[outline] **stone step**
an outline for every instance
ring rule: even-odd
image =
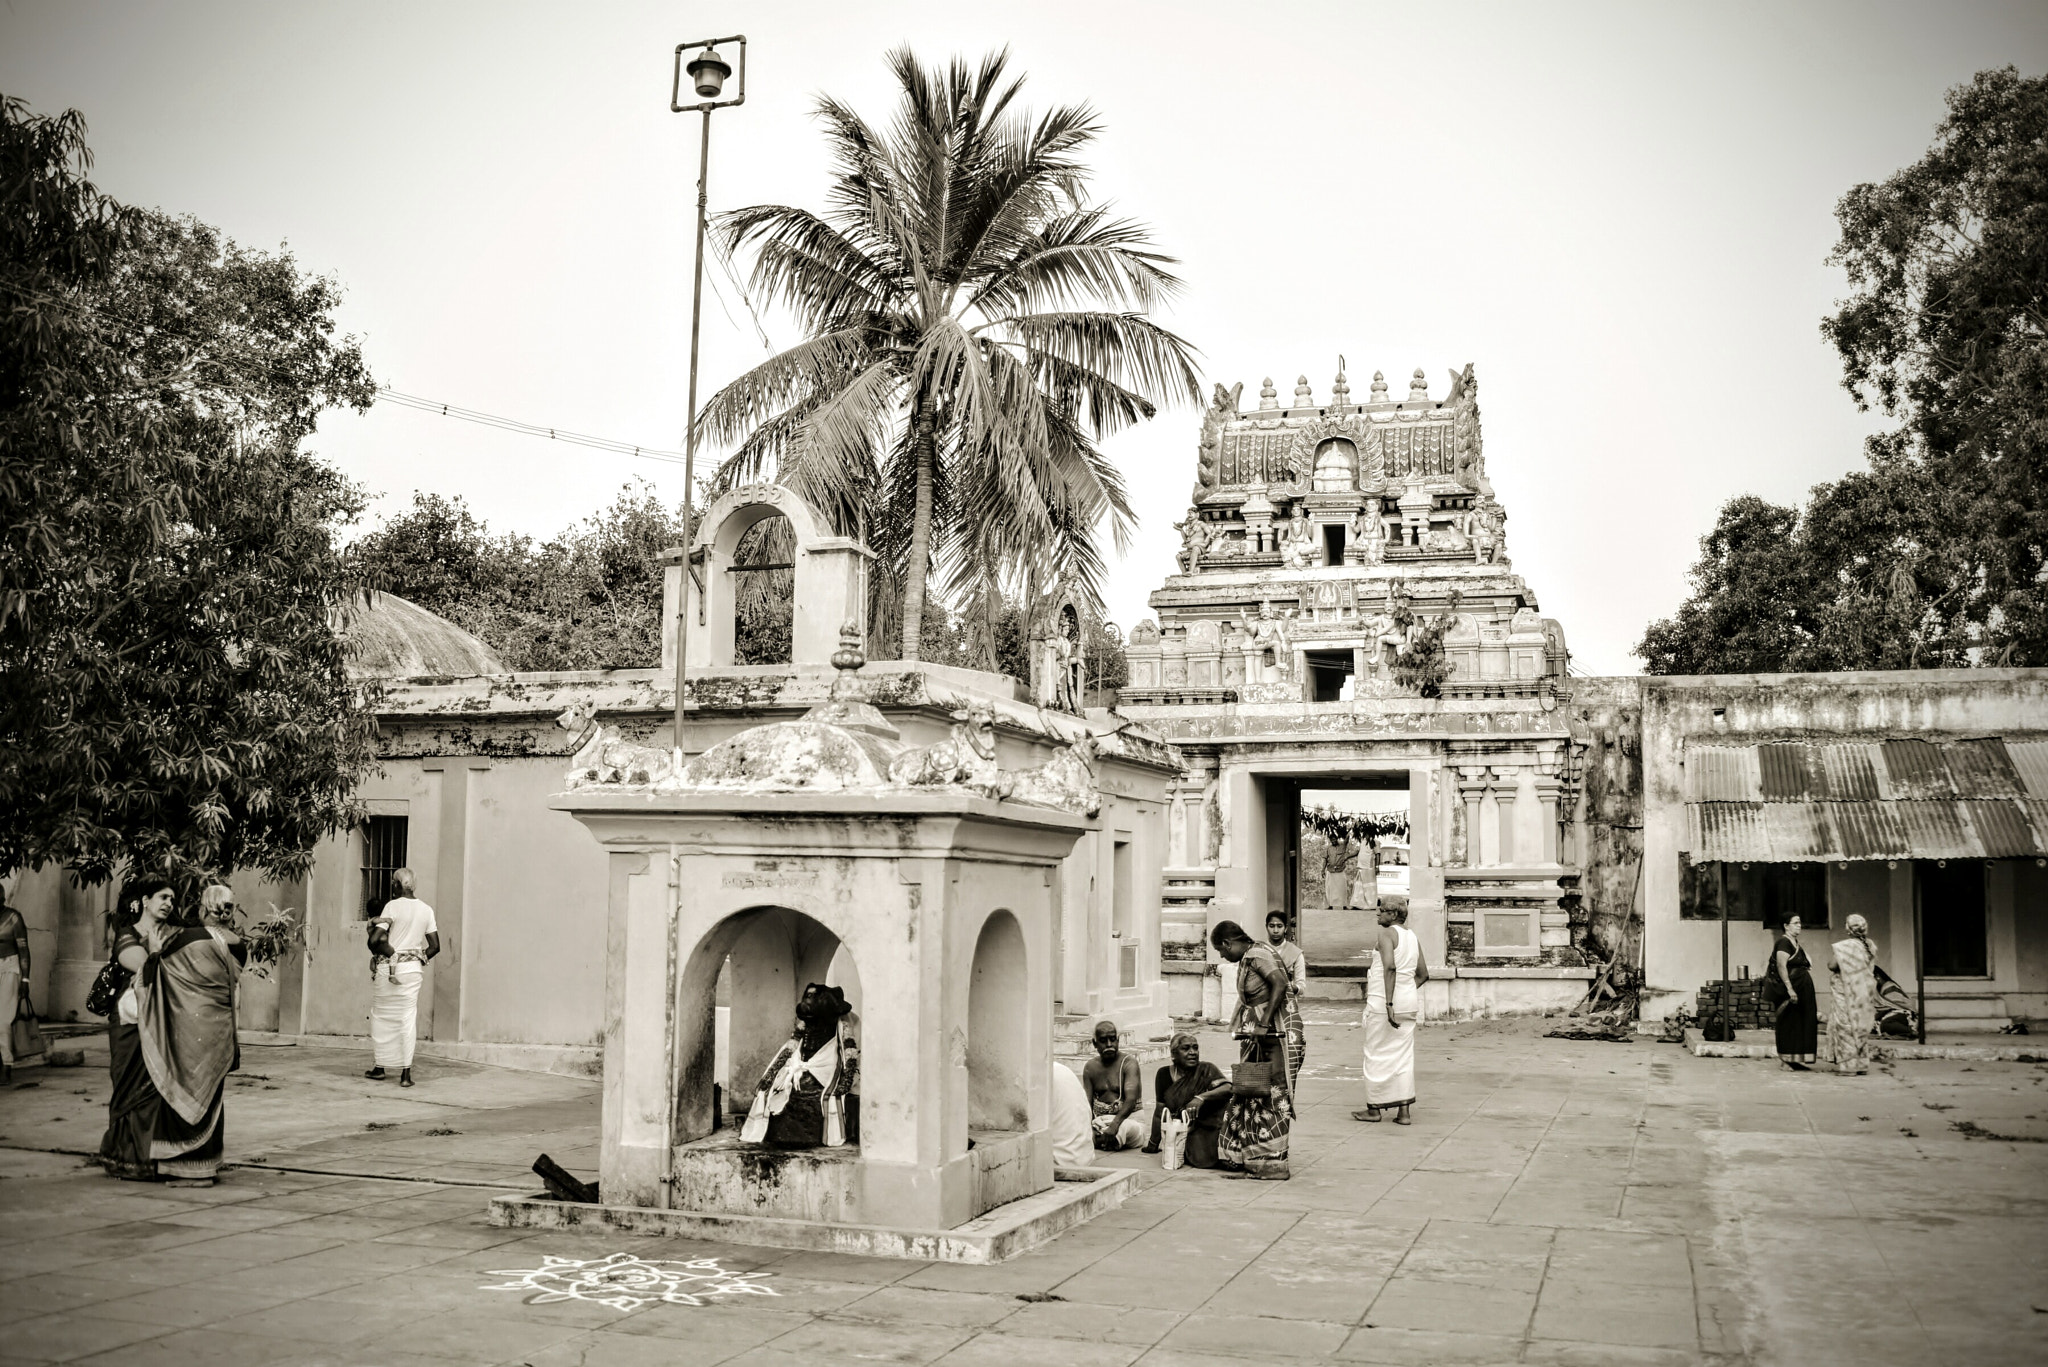
[[[1929,994],[1926,999],[1926,1011],[1930,1020],[1937,1018],[1958,1018],[1995,1016],[2003,1020],[2007,1015],[2003,995],[1994,993],[1974,994]]]

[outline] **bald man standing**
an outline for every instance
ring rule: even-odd
[[[411,1070],[416,1042],[417,1001],[426,962],[439,953],[440,942],[432,908],[413,896],[417,882],[410,868],[399,868],[390,876],[397,893],[370,924],[369,938],[372,988],[371,1033],[374,1050],[374,1066],[364,1074],[374,1080],[385,1080],[389,1068],[398,1068],[400,1087],[414,1086]]]

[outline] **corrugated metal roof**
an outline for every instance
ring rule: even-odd
[[[1875,743],[1837,743],[1813,747],[1818,751],[1828,797],[1841,801],[1869,801],[1885,796],[1879,789],[1878,770],[1881,763],[1881,750]]]
[[[1920,800],[1896,803],[1895,807],[1904,825],[1907,845],[1916,858],[1959,858],[1982,857],[1982,851],[1965,821],[1961,804],[1955,801]]]
[[[2048,800],[2048,740],[2013,741],[2008,739],[2005,744],[2007,754],[2028,793],[2034,798]]]
[[[1784,802],[1818,796],[1810,771],[1810,747],[1801,744],[1779,743],[1756,746],[1762,797],[1766,802]]]
[[[1907,858],[2009,858],[2048,857],[2048,801],[2024,802],[2006,799],[1849,802],[1697,803],[1687,805],[1689,852],[1696,861],[1837,862]]]
[[[1770,845],[1765,831],[1761,803],[1708,803],[1688,805],[1688,827],[1694,834],[1693,854],[1696,860],[1765,861],[1771,859]]]
[[[1930,742],[1919,739],[1895,739],[1882,742],[1882,754],[1893,798],[1904,800],[1951,797],[1955,795],[1941,748]]]
[[[1959,796],[1970,798],[2010,798],[2024,795],[2020,779],[2009,758],[2005,744],[1999,737],[1958,741],[1943,747],[1952,780]]]
[[[2042,842],[2029,820],[2024,805],[2012,800],[1968,800],[1964,805],[1987,858],[2008,858],[2032,856],[2043,852]]]
[[[1687,748],[1684,758],[1689,799],[1693,801],[1720,802],[1759,801],[1761,797],[1756,746]]]
[[[2048,740],[1991,737],[1934,742],[1918,738],[1823,742],[1772,742],[1746,746],[1711,744],[1686,749],[1688,832],[1693,858],[1756,862],[1846,861],[1903,858],[2007,858],[2048,856]]]

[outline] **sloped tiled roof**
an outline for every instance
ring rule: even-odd
[[[1917,738],[1688,746],[1686,751],[1687,849],[1695,860],[1831,862],[1907,858],[2003,858],[2048,856],[2048,739],[1987,737],[1936,742]]]

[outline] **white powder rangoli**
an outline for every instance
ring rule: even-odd
[[[758,1280],[771,1274],[728,1272],[715,1257],[681,1261],[651,1260],[619,1252],[600,1259],[578,1260],[544,1255],[537,1268],[494,1270],[487,1274],[515,1279],[482,1290],[531,1292],[529,1305],[578,1300],[605,1305],[630,1312],[655,1301],[700,1307],[709,1300],[736,1295],[778,1295]]]

